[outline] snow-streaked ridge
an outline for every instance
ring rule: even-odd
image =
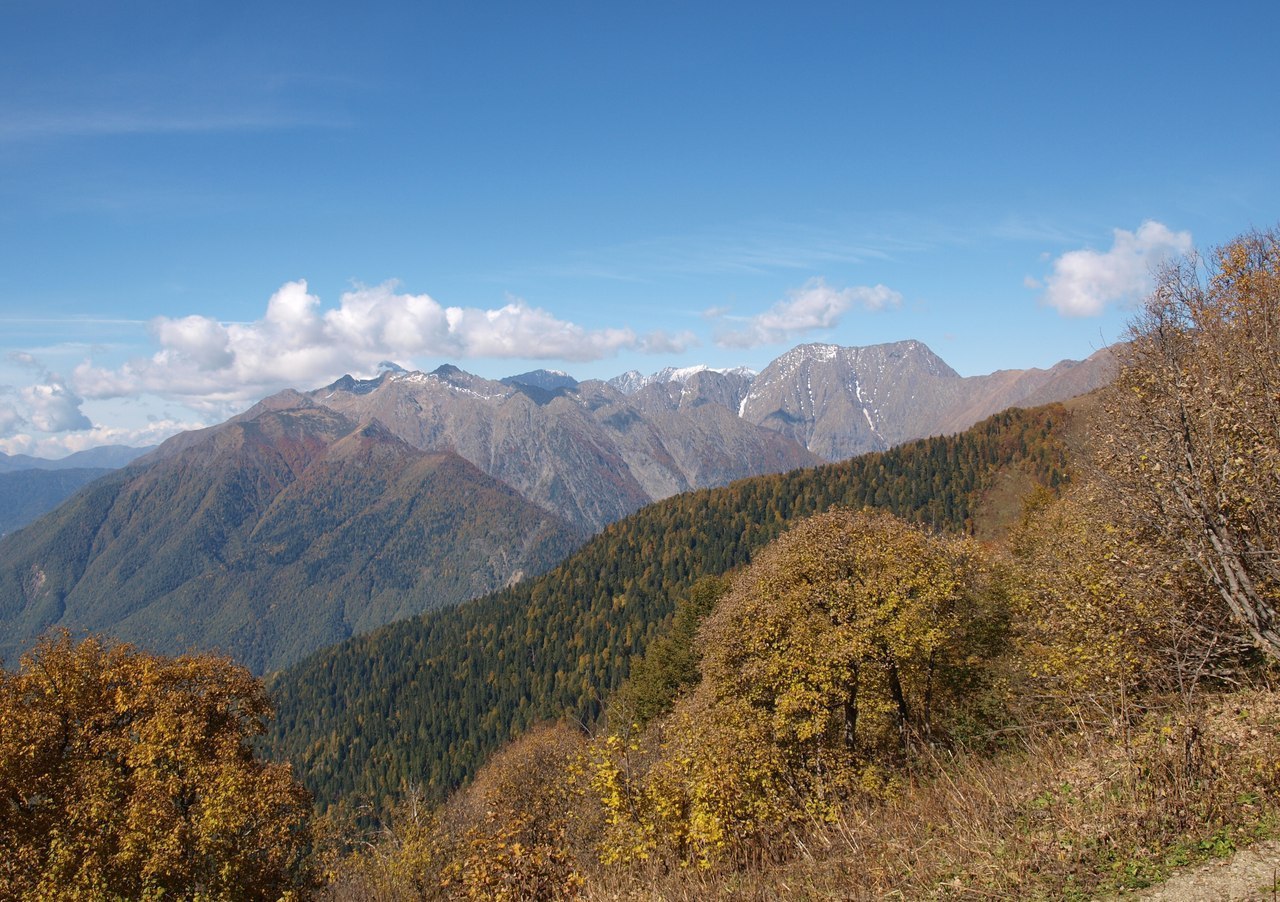
[[[625,394],[633,394],[650,385],[672,383],[684,384],[699,373],[708,372],[723,375],[736,375],[751,379],[757,375],[756,371],[747,367],[715,368],[702,363],[685,367],[667,367],[647,376],[634,369],[608,380],[607,384]]]

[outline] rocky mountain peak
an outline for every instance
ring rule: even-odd
[[[510,385],[523,385],[553,392],[559,389],[572,389],[578,386],[578,381],[568,374],[557,370],[538,369],[513,376],[504,377],[500,382]]]

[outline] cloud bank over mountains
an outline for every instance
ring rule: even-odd
[[[196,410],[213,410],[228,402],[250,400],[285,386],[304,386],[349,372],[369,372],[386,359],[410,360],[424,355],[459,360],[478,358],[527,358],[584,362],[612,356],[622,350],[681,353],[696,342],[691,333],[672,334],[659,330],[642,335],[629,328],[587,329],[513,297],[499,309],[445,307],[426,294],[402,294],[394,282],[344,292],[336,309],[322,310],[320,297],[310,293],[304,280],[286,283],[270,298],[263,318],[249,323],[224,323],[204,315],[154,319],[150,333],[160,349],[148,358],[137,358],[115,368],[98,367],[88,360],[74,370],[74,384],[86,399],[118,398],[147,393],[180,400]]]

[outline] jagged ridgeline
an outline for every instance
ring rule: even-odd
[[[292,760],[321,805],[385,805],[407,785],[416,784],[438,798],[464,781],[503,743],[537,721],[568,715],[588,723],[600,713],[605,697],[625,680],[632,660],[661,632],[678,596],[700,578],[736,569],[796,520],[836,506],[880,508],[938,529],[974,532],[999,483],[1055,486],[1066,478],[1068,451],[1063,437],[1073,416],[1063,405],[1001,413],[958,435],[928,439],[831,465],[744,480],[722,488],[688,493],[656,503],[605,529],[572,557],[542,577],[459,606],[393,624],[323,651],[275,677],[270,686],[278,711],[268,742],[274,755]]]

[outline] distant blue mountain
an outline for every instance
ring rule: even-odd
[[[17,530],[55,508],[80,488],[93,480],[112,471],[110,468],[71,468],[54,470],[30,469],[0,474],[0,536]]]
[[[58,470],[91,468],[104,469],[116,469],[126,465],[136,458],[152,450],[152,446],[138,448],[120,445],[105,445],[82,451],[76,452],[64,458],[52,459],[41,458],[23,454],[11,455],[0,452],[0,474],[26,470]]]

